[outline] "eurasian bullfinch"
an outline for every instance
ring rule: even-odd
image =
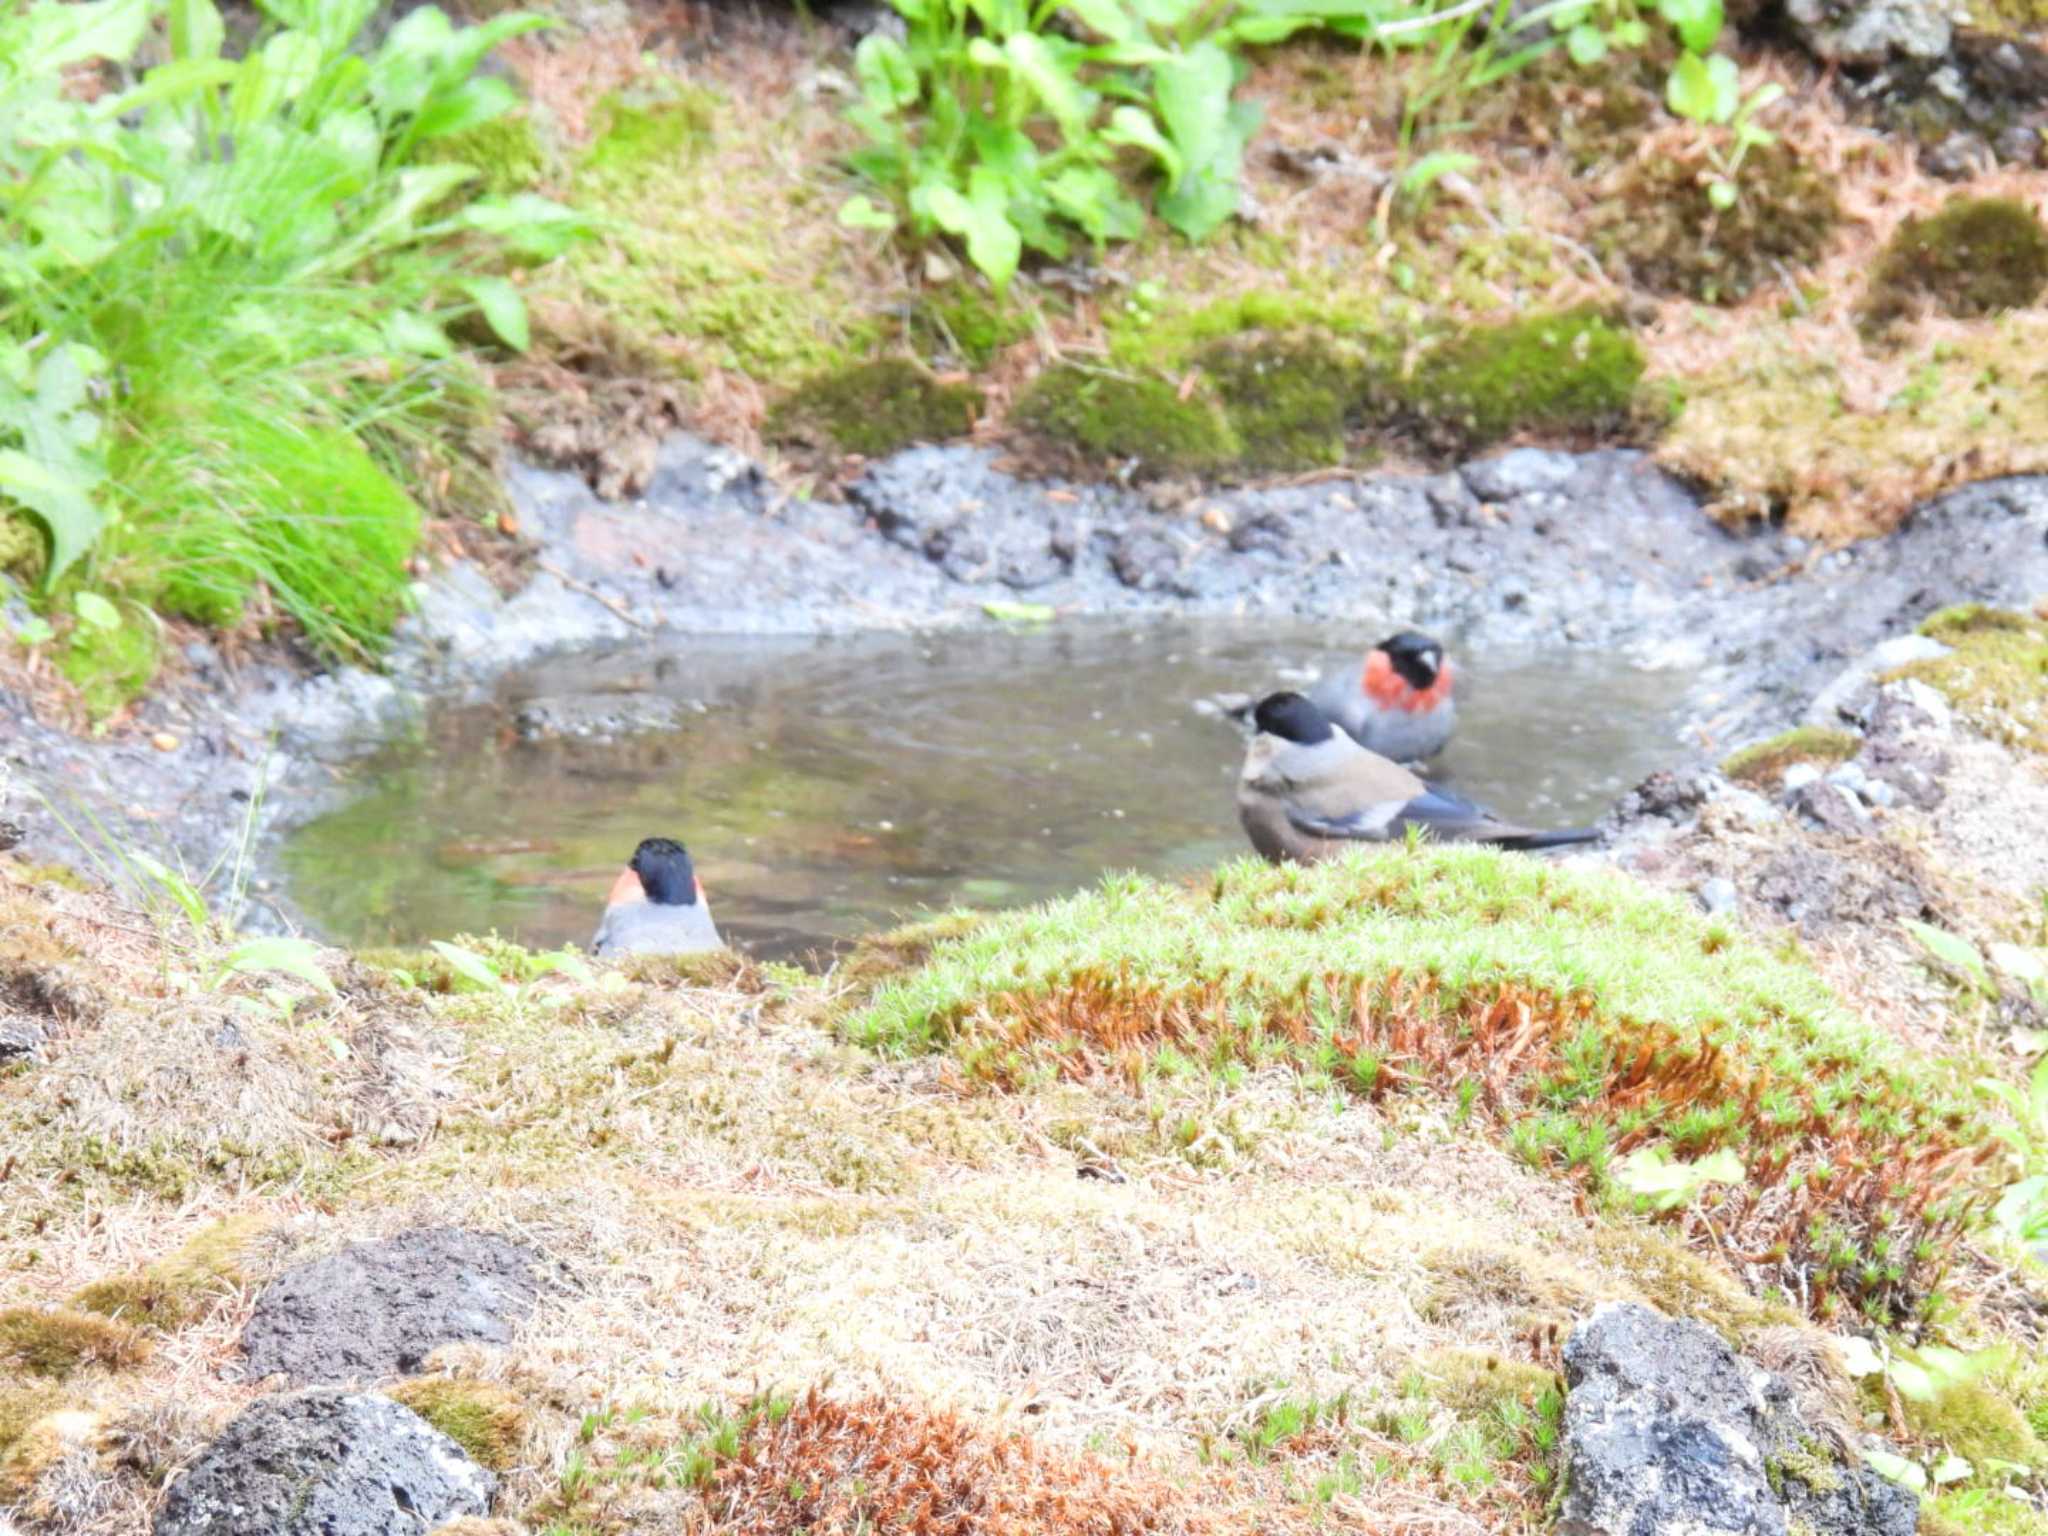
[[[660,837],[643,840],[611,888],[605,910],[591,943],[592,954],[607,958],[630,954],[688,954],[724,947],[687,849],[676,841]]]
[[[1363,748],[1398,763],[1420,762],[1439,754],[1455,730],[1454,671],[1439,642],[1420,632],[1404,631],[1380,642],[1367,652],[1361,668],[1324,673],[1309,695],[1319,709]]]
[[[1255,730],[1236,792],[1240,820],[1255,849],[1269,861],[1319,862],[1352,843],[1398,841],[1414,827],[1440,840],[1491,843],[1508,849],[1533,850],[1597,840],[1594,829],[1542,831],[1512,825],[1465,798],[1431,786],[1398,764],[1365,749],[1339,730],[1308,697],[1281,691],[1264,697],[1254,709]]]

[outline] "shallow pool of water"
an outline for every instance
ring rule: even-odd
[[[1183,875],[1244,851],[1231,797],[1244,743],[1238,727],[1196,710],[1196,699],[1290,683],[1319,665],[1356,666],[1360,648],[1320,627],[1208,621],[1128,625],[1069,622],[1033,629],[778,640],[722,638],[553,664],[512,681],[498,706],[441,712],[420,741],[386,751],[352,768],[356,799],[293,834],[282,855],[290,895],[325,935],[358,944],[401,943],[493,929],[536,945],[587,941],[609,882],[640,837],[665,833],[689,843],[725,933],[760,955],[795,957],[951,904],[1005,907],[1075,890],[1111,869]],[[1541,825],[1590,821],[1627,787],[1673,758],[1684,678],[1591,650],[1461,655],[1461,731],[1440,765],[1463,789],[1507,815]],[[509,720],[521,699],[593,691],[661,694],[688,705],[678,729],[613,743],[521,741]]]

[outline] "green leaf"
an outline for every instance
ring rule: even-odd
[[[162,894],[168,897],[185,915],[195,933],[203,933],[210,922],[210,914],[204,899],[188,879],[146,853],[132,850],[127,856],[128,860],[146,876]]]
[[[987,167],[977,167],[970,177],[970,194],[964,197],[952,187],[939,186],[928,189],[927,205],[938,226],[964,239],[970,259],[1000,294],[1016,273],[1022,250],[1022,239],[1007,213],[1008,195],[1006,182],[998,173]]]
[[[1909,920],[1904,924],[1907,930],[1926,952],[1944,967],[1968,980],[1981,992],[1994,992],[1983,959],[1976,947],[1964,938],[1928,924]]]
[[[878,33],[870,33],[855,50],[855,74],[865,97],[877,110],[893,113],[916,104],[921,92],[918,72],[907,52],[895,40]]]
[[[239,73],[239,65],[217,58],[177,59],[151,70],[141,84],[120,95],[105,97],[93,107],[92,116],[95,122],[109,122],[154,105],[181,100],[234,80]]]
[[[1608,53],[1608,39],[1600,29],[1588,24],[1582,23],[1571,28],[1566,35],[1566,51],[1575,63],[1585,67],[1598,62]]]
[[[414,138],[422,141],[456,134],[497,119],[516,106],[519,98],[513,87],[502,79],[486,76],[469,80],[434,97],[415,117],[411,130]]]
[[[1185,172],[1185,163],[1177,149],[1158,129],[1149,113],[1135,106],[1125,105],[1115,109],[1102,136],[1106,141],[1145,149],[1157,158],[1168,183],[1178,182]]]
[[[1722,178],[1710,182],[1707,187],[1707,193],[1710,204],[1719,211],[1727,211],[1736,205],[1739,195],[1736,186],[1729,180]]]
[[[399,309],[386,316],[381,332],[388,346],[398,355],[429,358],[447,358],[454,354],[454,346],[440,326],[429,318]]]
[[[168,16],[169,37],[173,58],[179,60],[212,59],[218,57],[225,35],[224,25],[212,0],[171,0]]]
[[[1030,625],[1050,623],[1057,617],[1057,610],[1050,605],[1002,601],[983,602],[982,611],[989,617],[1003,623]]]
[[[1242,152],[1260,118],[1256,107],[1230,100],[1235,71],[1229,53],[1213,41],[1206,41],[1183,53],[1170,56],[1156,67],[1154,84],[1161,125],[1183,158],[1184,173],[1158,198],[1159,215],[1192,241],[1204,238],[1237,212]]]
[[[46,643],[54,638],[54,631],[48,622],[40,616],[32,614],[15,632],[14,638],[21,645],[31,647]]]
[[[463,224],[497,236],[515,253],[533,260],[549,261],[592,233],[593,225],[585,214],[536,194],[522,193],[507,197],[488,197],[471,204],[460,214]]]
[[[514,285],[502,277],[479,277],[466,280],[464,285],[493,331],[504,343],[515,351],[524,352],[531,343],[527,307],[522,295]]]
[[[854,195],[842,204],[837,215],[837,222],[844,227],[886,231],[894,230],[898,222],[894,214],[863,195]]]
[[[1089,30],[1106,39],[1116,42],[1129,41],[1135,34],[1134,18],[1121,0],[1064,0],[1062,9],[1080,20]]]
[[[1005,40],[1003,52],[1012,69],[1031,85],[1069,142],[1079,142],[1087,136],[1094,100],[1043,38],[1029,32],[1014,35]]]
[[[1889,1452],[1865,1448],[1862,1454],[1867,1465],[1889,1480],[1915,1492],[1924,1492],[1927,1485],[1926,1472],[1920,1464]]]
[[[460,978],[469,982],[480,990],[501,994],[509,990],[493,965],[483,956],[469,949],[439,940],[433,940],[431,946]]]
[[[1741,1184],[1747,1175],[1739,1156],[1726,1148],[1690,1164],[1670,1158],[1663,1146],[1641,1148],[1615,1166],[1615,1181],[1621,1188],[1649,1200],[1657,1210],[1671,1210],[1687,1203],[1712,1183]]]
[[[1884,1368],[1883,1358],[1869,1341],[1859,1335],[1846,1335],[1835,1338],[1834,1343],[1846,1373],[1854,1379],[1881,1373]]]
[[[223,959],[216,983],[230,974],[274,972],[289,975],[306,982],[330,997],[338,995],[335,985],[319,962],[319,947],[307,939],[287,936],[272,936],[249,940],[233,950]]]
[[[32,31],[22,56],[33,59],[37,69],[53,73],[69,65],[99,58],[125,61],[131,57],[143,40],[156,0],[91,0],[87,3],[33,6],[28,18]]]
[[[1657,10],[1676,30],[1683,45],[1693,53],[1702,55],[1712,48],[1719,35],[1723,21],[1723,0],[1658,0]]]
[[[75,594],[73,600],[74,609],[81,622],[94,629],[107,633],[122,627],[122,617],[115,605],[96,593],[82,591]]]

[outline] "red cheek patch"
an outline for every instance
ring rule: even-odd
[[[607,907],[646,901],[645,889],[636,873],[629,867],[622,871],[611,887],[606,903]]]

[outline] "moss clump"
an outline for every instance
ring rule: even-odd
[[[152,615],[129,604],[119,625],[104,629],[82,622],[72,626],[56,656],[59,669],[78,691],[83,707],[94,722],[106,720],[139,695],[155,675],[159,655],[156,624]]]
[[[582,157],[583,169],[600,175],[626,173],[694,158],[710,144],[717,100],[707,92],[688,90],[656,100],[637,101],[616,93],[604,98],[597,111],[598,132]]]
[[[0,575],[14,575],[30,583],[39,580],[46,563],[46,540],[39,526],[27,517],[16,513],[0,511]]]
[[[1215,469],[1237,457],[1238,450],[1233,431],[1212,400],[1198,392],[1184,400],[1175,388],[1154,378],[1113,375],[1071,366],[1059,366],[1042,373],[1019,399],[1011,419],[1052,447],[1096,465],[1133,465],[1151,474],[1183,474]]]
[[[1444,1349],[1430,1353],[1418,1362],[1432,1398],[1466,1417],[1477,1417],[1509,1403],[1532,1410],[1548,1393],[1562,1393],[1562,1384],[1555,1371],[1532,1362],[1510,1359],[1495,1352],[1466,1349]]]
[[[2023,1497],[1989,1489],[1975,1488],[1935,1493],[1921,1504],[1919,1536],[2048,1536],[2048,1518]]]
[[[509,195],[534,188],[546,179],[551,168],[550,157],[530,119],[523,112],[505,115],[450,136],[432,141],[424,158],[434,162],[463,164],[479,171],[483,186],[492,194]]]
[[[501,1384],[462,1378],[427,1377],[405,1382],[391,1389],[389,1395],[456,1442],[478,1464],[495,1473],[503,1473],[514,1464],[529,1420],[521,1399]]]
[[[1559,313],[1539,314],[1497,326],[1473,330],[1431,351],[1399,387],[1402,408],[1416,418],[1425,437],[1458,451],[1468,451],[1522,433],[1570,436],[1611,434],[1627,426],[1636,416],[1636,390],[1645,366],[1641,348],[1627,329],[1588,307]]]
[[[62,1308],[19,1306],[0,1311],[0,1360],[25,1373],[61,1380],[87,1364],[97,1364],[118,1370],[138,1363],[147,1357],[150,1347],[139,1331],[125,1324],[89,1313]]]
[[[974,370],[986,369],[1002,349],[1031,334],[1030,319],[1020,310],[969,288],[957,287],[922,299],[910,317],[910,334],[921,355],[953,358]]]
[[[1694,166],[1663,155],[1630,161],[1616,179],[1613,198],[1595,232],[1594,247],[1639,286],[1654,293],[1685,295],[1707,303],[1734,304],[1759,287],[1814,263],[1822,255],[1842,215],[1831,183],[1781,144],[1755,151],[1743,165],[1738,203],[1727,211],[1714,208]]]
[[[1879,331],[1927,303],[1954,318],[1980,318],[2030,306],[2048,286],[2048,231],[2028,204],[2009,198],[1956,198],[1929,219],[1907,219],[1896,232],[1878,261],[1860,313],[1866,328]]]
[[[1838,1462],[1818,1446],[1809,1443],[1782,1453],[1767,1465],[1767,1474],[1774,1488],[1782,1491],[1784,1478],[1795,1478],[1820,1493],[1833,1493],[1841,1490],[1843,1482]]]
[[[133,1324],[146,1324],[169,1333],[197,1319],[220,1297],[243,1280],[240,1259],[249,1242],[266,1225],[260,1218],[244,1217],[218,1223],[199,1233],[171,1255],[140,1270],[103,1279],[82,1289],[74,1299],[77,1308]]]
[[[57,1408],[61,1400],[58,1389],[43,1385],[0,1385],[0,1456],[4,1456],[10,1447],[37,1421]]]
[[[982,396],[972,386],[941,384],[915,362],[902,359],[878,359],[814,377],[800,386],[771,413],[767,425],[771,435],[783,440],[806,437],[825,440],[845,452],[876,458],[917,442],[940,442],[970,432]]]
[[[1954,648],[1949,655],[1901,668],[1902,675],[1922,680],[1942,692],[1973,727],[2012,746],[2048,755],[2048,621],[2013,612],[1970,605],[1940,611],[1922,624],[1920,631]]]
[[[1253,472],[1280,473],[1335,465],[1344,461],[1346,421],[1359,394],[1364,365],[1315,335],[1255,338],[1211,344],[1196,359],[1225,406],[1240,443],[1240,464]]]
[[[1940,1444],[1979,1466],[1990,1458],[2030,1467],[2041,1466],[2048,1453],[2018,1408],[1987,1382],[1965,1381],[1947,1387],[1929,1401],[1905,1401],[1906,1417],[1916,1434]]]
[[[1722,762],[1721,771],[1729,779],[1756,787],[1775,789],[1787,769],[1801,763],[1829,766],[1854,758],[1862,746],[1861,738],[1850,732],[1814,727],[1799,727],[1737,750]]]

